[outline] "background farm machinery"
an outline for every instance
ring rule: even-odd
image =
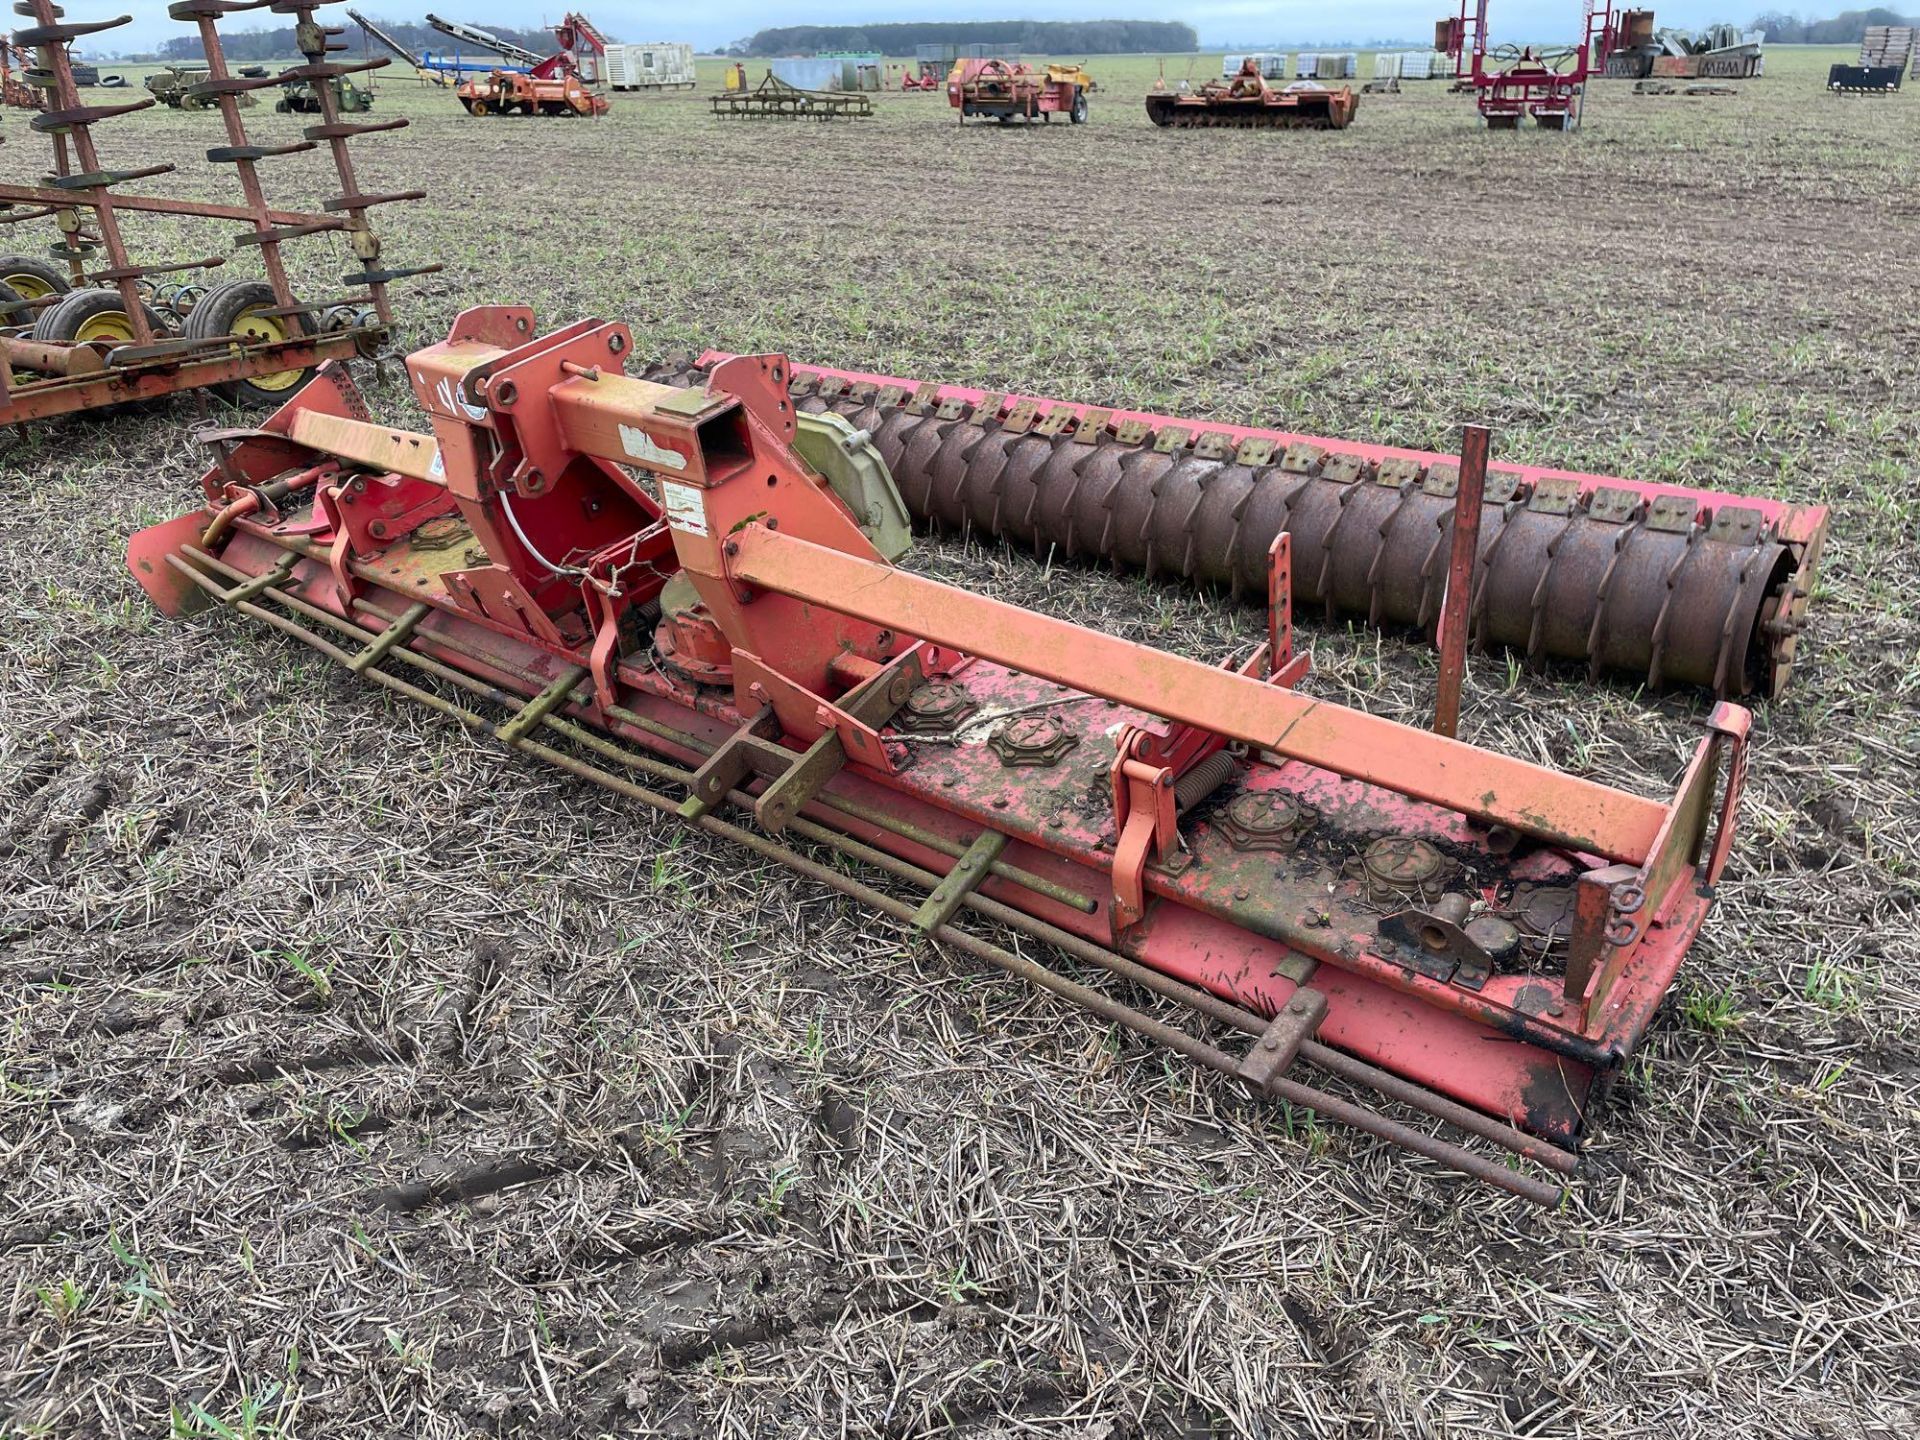
[[[494,68],[492,64],[475,66],[454,60],[439,59],[424,51],[418,54],[376,22],[350,7],[346,13],[360,28],[369,48],[376,45],[414,70],[421,82],[445,89],[454,83],[453,77],[475,70],[485,73]]]
[[[1447,55],[1458,89],[1472,91],[1488,129],[1513,129],[1529,118],[1542,128],[1564,130],[1578,125],[1588,80],[1602,75],[1619,78],[1748,78],[1761,73],[1763,32],[1743,32],[1726,25],[1713,26],[1697,35],[1668,28],[1656,30],[1652,9],[1614,9],[1612,0],[1585,0],[1580,38],[1564,50],[1545,50],[1507,45],[1494,50],[1489,63],[1487,0],[1460,0],[1458,12],[1435,23],[1435,48]]]
[[[1910,66],[1920,75],[1920,31],[1911,26],[1878,26],[1867,29],[1855,64],[1834,64],[1829,71],[1826,88],[1835,93],[1886,94],[1899,90]]]
[[[145,78],[144,86],[156,101],[172,109],[203,111],[217,108],[212,93],[205,88],[212,77],[206,64],[175,64],[166,66]],[[252,108],[259,102],[253,94],[243,92],[233,97],[236,108]]]
[[[323,83],[332,93],[336,114],[366,113],[373,109],[375,96],[372,86],[357,85],[350,77],[336,76],[322,82],[298,80],[282,84],[282,95],[275,105],[276,113],[321,114],[323,107],[317,91]]]
[[[99,123],[153,106],[153,98],[97,107],[80,102],[66,51],[71,41],[127,22],[63,22],[51,0],[26,0],[32,25],[13,34],[15,43],[35,50],[49,100],[31,127],[52,138],[52,172],[33,184],[0,183],[0,223],[24,239],[40,221],[59,237],[47,250],[55,264],[22,255],[0,259],[0,422],[17,423],[208,386],[236,399],[279,401],[303,384],[321,362],[376,350],[393,325],[387,286],[396,279],[439,269],[388,270],[368,216],[381,203],[421,198],[420,192],[384,195],[362,192],[347,145],[355,135],[404,127],[405,120],[357,126],[343,121],[325,82],[381,64],[342,66],[327,61],[336,33],[314,20],[314,4],[279,1],[276,12],[293,16],[305,63],[279,75],[241,76],[228,72],[215,21],[234,7],[220,0],[177,0],[169,13],[197,25],[208,68],[182,98],[220,112],[227,142],[207,151],[209,162],[233,167],[245,204],[227,205],[141,195],[124,187],[172,171],[172,165],[112,170],[101,156],[92,131]],[[143,263],[134,260],[124,228],[129,217],[198,217],[244,224],[235,247],[259,254],[263,277],[210,286],[190,277],[220,266],[225,256]],[[250,141],[238,112],[253,91],[292,82],[319,85],[320,117],[299,142],[266,147]],[[318,213],[278,210],[268,203],[260,174],[261,163],[325,146],[341,184]],[[335,235],[348,240],[357,266],[338,282],[353,290],[329,299],[303,301],[294,294],[283,246],[302,237]]]
[[[963,123],[970,118],[987,118],[1006,126],[1016,120],[1050,122],[1055,114],[1063,115],[1073,124],[1085,123],[1089,112],[1088,96],[1097,85],[1081,66],[1050,64],[1038,71],[1022,62],[996,57],[964,59],[957,61],[946,82],[949,101]]]
[[[543,77],[507,69],[497,69],[484,76],[462,81],[455,92],[466,112],[477,117],[501,115],[586,116],[593,119],[607,113],[611,105],[607,97],[589,90],[575,74],[559,74]]]
[[[807,119],[825,122],[837,119],[872,118],[876,112],[866,92],[820,91],[798,88],[769,71],[758,85],[749,89],[744,65],[736,63],[730,70],[722,93],[709,97],[712,114],[726,117]]]
[[[1274,1097],[1355,1126],[1544,1204],[1557,1200],[1597,1086],[1633,1051],[1699,926],[1729,851],[1745,762],[1746,712],[1721,703],[1669,801],[1637,796],[1294,693],[1310,662],[1293,644],[1301,527],[1276,535],[1254,567],[1267,612],[1266,642],[1217,666],[1176,657],[937,583],[899,568],[902,503],[884,459],[985,422],[952,464],[1037,475],[1027,452],[1073,457],[1087,489],[1138,498],[1128,467],[1167,475],[1192,460],[1111,412],[920,390],[868,433],[825,408],[842,393],[778,356],[712,357],[691,387],[628,377],[634,339],[625,327],[588,321],[540,337],[526,309],[472,310],[406,367],[431,435],[373,425],[343,375],[328,373],[250,435],[214,435],[203,508],[134,537],[128,560],[148,594],[174,615],[216,602],[310,645],[372,683],[645,806],[794,867],[957,951],[1012,973]],[[1418,488],[1442,582],[1443,682],[1457,682],[1469,621],[1487,474],[1484,432],[1471,432],[1458,460],[1434,460]],[[1250,1043],[1238,1055],[962,927],[968,911],[1177,1002]],[[1308,1067],[1343,1076],[1547,1170],[1543,1178],[1308,1085]],[[913,894],[885,893],[821,856],[848,858]],[[1018,486],[999,492],[1010,523],[1034,523]],[[1267,436],[1243,431],[1241,459],[1254,464]],[[1575,527],[1570,507],[1522,510]]]
[[[1586,0],[1583,37],[1571,47],[1557,51],[1537,51],[1532,47],[1505,45],[1495,52],[1494,67],[1488,67],[1487,0],[1459,0],[1459,12],[1436,23],[1435,47],[1449,56],[1458,87],[1472,91],[1479,115],[1488,129],[1515,129],[1529,118],[1542,129],[1565,130],[1578,126],[1587,82],[1599,55],[1607,54],[1616,28],[1609,0]]]
[[[32,65],[31,53],[0,36],[0,107],[38,110],[41,106],[43,97],[40,90],[26,81],[25,73]]]
[[[1261,56],[1247,56],[1233,76],[1207,80],[1195,89],[1168,90],[1162,77],[1146,97],[1147,115],[1156,126],[1167,128],[1345,129],[1357,111],[1357,95],[1350,86],[1328,87],[1315,81],[1269,84]]]
[[[455,57],[450,66],[440,65],[456,76],[471,75],[457,83],[454,94],[468,114],[478,117],[500,115],[599,116],[609,112],[610,100],[596,88],[605,81],[606,40],[584,16],[570,12],[553,29],[559,49],[545,57],[484,30],[428,13],[427,24],[456,40],[499,55],[512,64],[493,64],[482,70]],[[398,52],[424,71],[437,64],[429,55],[416,60],[376,26],[358,20],[370,39]]]

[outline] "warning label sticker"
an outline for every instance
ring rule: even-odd
[[[701,491],[696,487],[662,479],[661,492],[669,527],[704,537],[709,534]]]

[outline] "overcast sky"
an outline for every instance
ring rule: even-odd
[[[1248,42],[1312,43],[1321,40],[1430,37],[1435,17],[1450,9],[1450,0],[1354,0],[1338,5],[1291,0],[1040,0],[809,0],[802,4],[773,6],[761,0],[708,0],[691,11],[610,0],[581,0],[580,8],[599,26],[626,41],[675,40],[709,51],[766,27],[801,23],[852,24],[910,20],[1123,18],[1185,20],[1198,30],[1203,47]],[[428,9],[469,23],[532,25],[535,19],[557,20],[568,8],[564,0],[552,9],[506,0],[367,0],[364,12],[375,20],[420,18]],[[1579,27],[1582,10],[1576,0],[1500,0],[1491,13],[1489,30],[1493,40],[1571,38]],[[149,49],[191,28],[167,18],[165,0],[124,0],[120,6],[67,6],[79,20],[131,12],[134,24],[99,38],[98,45],[122,51]],[[1733,10],[1707,0],[1659,0],[1658,23],[1694,28],[1724,19],[1743,24],[1766,5],[1757,0]],[[237,15],[224,23],[231,29],[266,28],[283,22],[268,11]],[[342,8],[330,6],[320,13],[352,28]]]

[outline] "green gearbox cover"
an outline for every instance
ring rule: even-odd
[[[911,519],[886,465],[866,431],[857,430],[841,416],[830,412],[799,414],[794,448],[828,483],[829,487],[850,509],[860,527],[887,560],[896,561],[912,547]]]

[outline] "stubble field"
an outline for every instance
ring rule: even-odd
[[[1920,97],[1834,99],[1819,88],[1830,53],[1781,50],[1733,97],[1648,97],[1602,83],[1578,134],[1487,135],[1438,84],[1365,101],[1347,133],[1157,132],[1140,107],[1156,61],[1099,61],[1091,124],[1021,133],[955,125],[941,96],[880,96],[878,119],[836,126],[713,119],[703,94],[619,98],[606,121],[468,120],[445,95],[386,80],[378,107],[414,125],[362,145],[365,188],[434,193],[380,216],[392,261],[447,264],[402,297],[408,345],[432,341],[468,303],[526,302],[550,323],[594,315],[631,322],[645,359],[709,346],[1441,450],[1468,419],[1496,425],[1496,456],[1829,503],[1835,528],[1794,688],[1760,713],[1743,841],[1676,995],[1592,1132],[1606,1177],[1547,1215],[1348,1132],[1252,1105],[1178,1061],[900,934],[818,887],[448,729],[227,618],[160,620],[122,567],[126,535],[196,504],[195,405],[38,428],[0,454],[0,1434],[64,1436],[1728,1436],[1907,1436],[1920,1424],[1920,1036]],[[1672,781],[1705,713],[1701,699],[1522,673],[1496,655],[1474,660],[1467,737],[1654,794]],[[1260,624],[1227,602],[944,538],[915,552],[924,571],[1210,659]],[[1417,643],[1319,624],[1314,692],[1417,722],[1431,701],[1432,660]],[[157,111],[116,122],[110,163],[181,162],[182,185],[214,196],[208,117]],[[9,116],[0,172],[38,174],[34,140]],[[416,421],[391,366],[366,384],[376,411]],[[276,193],[310,204],[321,172],[298,157]],[[152,251],[196,254],[222,235],[155,231]]]

